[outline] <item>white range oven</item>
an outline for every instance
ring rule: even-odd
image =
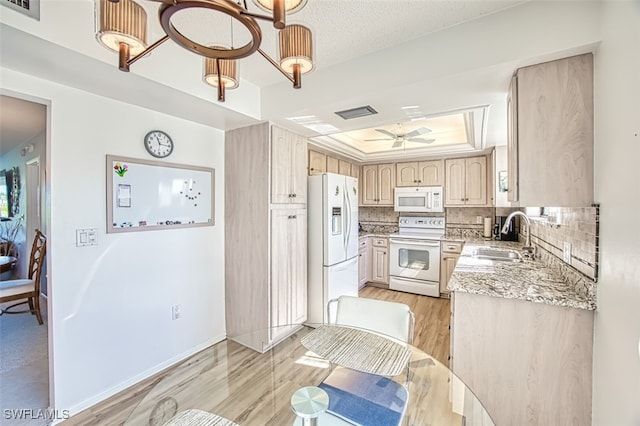
[[[404,216],[399,218],[399,233],[390,235],[390,242],[389,273],[390,277],[389,288],[395,290],[436,297],[440,296],[439,284],[440,276],[440,241],[444,235],[445,225],[445,217],[414,217]]]

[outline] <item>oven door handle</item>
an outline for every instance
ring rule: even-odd
[[[435,242],[419,241],[411,239],[401,239],[391,238],[390,241],[391,244],[397,244],[412,245],[419,246],[436,247],[440,247],[440,243],[439,242]]]

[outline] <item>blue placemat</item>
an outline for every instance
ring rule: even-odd
[[[329,394],[329,406],[328,411],[348,421],[361,426],[396,426],[400,424],[408,398],[407,390],[401,385],[385,377],[343,368],[336,370],[318,386]]]

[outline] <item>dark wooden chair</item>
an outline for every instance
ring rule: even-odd
[[[28,277],[24,279],[17,279],[4,281],[0,281],[0,303],[8,302],[17,300],[26,299],[1,310],[0,315],[5,314],[31,313],[35,315],[39,324],[43,324],[43,321],[40,309],[40,284],[42,265],[46,252],[46,237],[40,230],[36,230],[31,252],[28,270]],[[30,306],[28,310],[14,311],[10,309],[26,303]]]

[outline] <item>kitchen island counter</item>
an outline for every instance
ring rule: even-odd
[[[572,282],[557,269],[547,265],[539,259],[516,262],[476,258],[472,255],[476,249],[482,247],[521,249],[523,244],[514,242],[488,241],[479,240],[465,242],[462,252],[447,286],[450,291],[484,295],[495,297],[525,300],[533,302],[589,310],[596,310],[596,301],[592,291],[586,286],[579,282]]]

